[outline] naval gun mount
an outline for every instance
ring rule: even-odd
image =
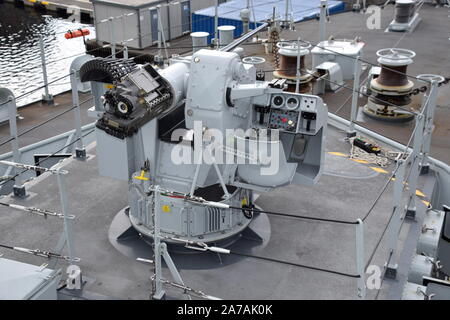
[[[327,121],[327,108],[319,96],[287,92],[286,80],[276,79],[271,82],[257,81],[255,66],[242,62],[237,54],[210,50],[199,50],[191,57],[174,59],[169,67],[157,71],[149,65],[139,66],[124,60],[105,60],[100,58],[87,62],[80,70],[81,81],[96,81],[109,83],[109,90],[102,96],[104,108],[96,124],[97,152],[100,174],[127,181],[129,185],[127,213],[132,227],[145,237],[153,238],[155,215],[160,219],[160,235],[169,243],[176,243],[180,239],[213,243],[233,237],[244,231],[253,219],[254,192],[262,192],[292,183],[312,185],[321,177],[324,159],[324,144]],[[154,190],[155,185],[162,190],[158,196]]]

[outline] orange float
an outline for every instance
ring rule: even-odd
[[[84,29],[70,30],[66,33],[65,34],[65,38],[67,39],[71,39],[79,37],[83,37],[90,34],[90,33],[89,29],[85,28]]]

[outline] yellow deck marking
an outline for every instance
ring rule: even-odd
[[[365,164],[369,164],[369,162],[364,160],[356,159],[349,159],[351,160],[358,163]]]
[[[371,167],[373,166],[369,167],[370,168],[375,171],[381,173],[387,173],[389,172],[381,168],[377,167]]]
[[[347,157],[348,155],[338,152],[327,152],[330,154],[343,157]]]
[[[171,210],[170,211],[170,206],[168,205],[163,205],[162,208],[163,212],[170,212]]]
[[[397,178],[393,177],[392,176],[391,181],[396,181],[396,179]],[[407,186],[408,184],[408,183],[404,181],[403,184]],[[407,190],[410,188],[406,187]]]
[[[430,202],[423,200],[421,200],[423,204],[424,203],[427,207],[430,205]]]
[[[339,152],[328,152],[328,154],[329,154],[342,157],[347,157],[350,161],[351,160],[358,163],[364,164],[368,164],[371,163],[365,160],[358,159],[354,159],[348,158],[349,156],[346,154]],[[375,171],[380,173],[384,173],[386,174],[390,172],[378,167],[374,167],[370,166],[369,168],[370,168]],[[392,180],[395,181],[394,177]]]
[[[421,190],[416,189],[416,192],[415,192],[417,196],[423,197],[427,196],[425,194],[420,191]]]

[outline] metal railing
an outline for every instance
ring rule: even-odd
[[[430,75],[423,75],[417,77],[431,85],[423,98],[421,110],[416,116],[416,124],[408,143],[405,147],[401,154],[392,173],[389,177],[385,186],[393,180],[392,211],[388,221],[364,268],[364,272],[373,260],[375,253],[379,248],[381,242],[385,235],[388,234],[387,245],[387,255],[382,276],[382,280],[386,277],[391,278],[395,278],[397,273],[398,263],[399,248],[398,248],[400,232],[404,221],[409,218],[414,223],[418,223],[415,221],[416,213],[416,191],[420,174],[427,171],[429,154],[436,104],[439,83],[444,79],[440,76]],[[388,188],[384,187],[376,199],[374,206]],[[355,120],[353,117],[348,124],[348,128],[355,128]],[[358,286],[361,292],[364,288],[362,282]],[[404,205],[404,195],[406,195],[406,205]],[[411,141],[413,144],[411,149],[410,147]],[[410,171],[406,174],[408,167]],[[377,298],[381,286],[377,293]]]
[[[44,218],[51,217],[61,218],[63,221],[61,233],[53,251],[26,248],[4,243],[0,244],[0,248],[9,249],[14,251],[41,257],[46,258],[48,263],[44,266],[51,264],[50,268],[55,268],[57,261],[62,260],[68,263],[70,269],[76,272],[69,274],[69,278],[67,283],[74,284],[80,284],[81,274],[81,270],[77,264],[81,259],[76,256],[73,235],[73,225],[74,215],[69,214],[67,193],[66,186],[65,177],[69,172],[60,168],[59,162],[56,166],[49,168],[34,166],[21,163],[5,161],[0,161],[0,163],[13,167],[18,170],[24,169],[46,174],[55,175],[57,182],[60,200],[61,212],[55,212],[34,207],[28,207],[21,205],[0,201],[0,205],[8,207],[20,211],[44,217]],[[53,270],[51,274],[46,280],[49,281],[61,274],[60,270]],[[68,255],[63,255],[62,252],[65,246],[67,246]]]
[[[416,211],[416,191],[420,174],[427,167],[428,163],[439,82],[443,77],[429,75],[425,75],[416,79],[419,79],[431,85],[423,98],[421,110],[415,115],[416,119],[415,128],[392,173],[389,177],[372,205],[364,216],[354,221],[334,221],[330,219],[319,219],[311,217],[298,217],[296,218],[314,220],[318,222],[354,224],[355,230],[355,260],[356,274],[348,274],[320,268],[292,263],[290,265],[357,278],[357,298],[365,299],[367,294],[366,281],[366,271],[371,262],[384,236],[388,234],[388,252],[386,261],[385,274],[394,272],[397,264],[399,234],[405,218],[413,218]],[[367,260],[365,250],[366,234],[365,236],[366,219],[371,213],[395,176],[394,185],[392,211],[388,221],[374,249]],[[10,92],[6,102],[9,113],[10,133],[11,137],[7,142],[11,142],[14,165],[9,162],[8,174],[12,175],[9,181],[15,180],[14,192],[15,196],[25,196],[25,188],[21,179],[22,172],[18,170],[22,161],[18,142],[20,135],[17,131],[17,108],[14,95]],[[82,139],[93,131],[83,134],[86,129],[81,126],[80,105],[92,99],[80,102],[77,87],[79,76],[77,70],[71,69],[69,73],[72,90],[72,107],[63,113],[74,111],[74,130],[70,137],[71,142],[64,146],[65,150],[71,145],[76,144],[76,158],[86,158],[86,151]],[[360,56],[355,59],[355,77],[352,95],[352,104],[350,121],[345,122],[347,126],[347,134],[352,135],[358,132],[366,132],[356,122],[358,92],[361,63]],[[41,36],[40,43],[45,94],[43,99],[48,102],[52,97],[48,88],[49,84],[47,79],[45,54]],[[63,177],[57,172],[57,177],[61,195],[61,202],[65,225],[67,222],[67,202]],[[65,238],[68,243],[69,251],[69,257],[72,261],[75,257],[73,246],[71,250],[70,232],[65,231]],[[162,283],[171,283],[155,273],[155,279],[158,283],[159,291]],[[159,245],[155,250],[157,256],[167,254],[167,250]],[[155,259],[154,263],[159,264],[155,269],[161,271],[161,259]],[[404,207],[402,200],[406,190],[407,203]],[[155,235],[159,234],[156,229],[160,222],[155,221]],[[181,286],[186,291],[185,285],[176,281],[175,285]],[[270,260],[263,257],[249,256],[258,259]],[[288,263],[287,261],[270,261],[277,263]],[[117,53],[113,47],[112,57]],[[260,211],[275,215],[274,212]],[[204,295],[203,297],[215,298],[215,297]],[[5,180],[0,185],[6,185]],[[32,170],[31,166],[26,170]],[[28,208],[22,208],[24,212]]]
[[[399,155],[394,168],[380,191],[364,216],[353,221],[345,221],[330,219],[300,216],[292,214],[272,212],[261,210],[253,210],[256,212],[265,213],[269,215],[310,220],[321,223],[337,223],[355,225],[355,262],[356,274],[351,274],[334,270],[330,270],[319,267],[305,265],[293,262],[258,256],[236,252],[222,248],[218,248],[223,254],[242,255],[246,257],[263,260],[272,263],[279,263],[322,272],[330,273],[340,276],[356,278],[356,295],[358,299],[365,299],[367,295],[366,272],[373,261],[375,254],[378,250],[382,241],[387,233],[387,255],[382,276],[381,283],[385,277],[393,278],[396,274],[399,251],[399,236],[405,218],[409,218],[414,222],[415,212],[416,190],[420,174],[427,166],[431,141],[431,137],[439,83],[443,78],[439,76],[429,75],[422,75],[417,78],[431,84],[423,98],[422,106],[416,117],[416,125],[407,145]],[[391,211],[389,218],[375,246],[367,259],[365,249],[367,239],[365,233],[368,218],[388,188],[387,188],[394,180]],[[163,293],[162,284],[173,285],[173,282],[162,279],[161,268],[161,260],[156,258],[160,256],[164,250],[159,247],[159,242],[155,241],[154,246],[155,260],[150,262],[155,266],[153,278],[155,297],[159,298]],[[354,132],[359,131],[354,116],[349,123],[347,132]],[[161,240],[165,239],[160,230],[155,228],[155,237]],[[197,250],[192,245],[203,245],[199,243],[193,243],[186,240],[186,247]],[[216,297],[204,294],[202,298],[211,299]],[[156,225],[158,225],[158,211],[154,215]],[[403,197],[406,193],[407,203],[403,207]],[[154,189],[159,197],[160,189],[157,185]],[[179,286],[184,289],[188,288],[181,282]],[[376,299],[381,289],[381,285],[377,292]],[[413,141],[412,149],[409,147]],[[205,250],[210,250],[206,245]]]

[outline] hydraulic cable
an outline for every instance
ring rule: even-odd
[[[239,252],[231,251],[230,252],[231,256],[232,255],[251,258],[261,260],[292,266],[302,268],[319,271],[334,274],[348,277],[353,278],[360,278],[360,275],[353,274],[327,269],[311,266],[301,264],[288,261],[265,257],[258,256]]]
[[[56,253],[48,251],[44,251],[39,249],[30,249],[28,248],[11,246],[3,244],[0,244],[1,249],[2,248],[9,249],[15,251],[33,255],[46,258],[48,259],[52,259],[52,258],[65,260],[71,262],[78,262],[82,259],[78,258],[75,258],[71,259],[70,257]]]
[[[232,206],[228,206],[230,207],[228,208],[248,211],[256,213],[265,213],[271,215],[293,218],[316,221],[329,222],[341,224],[350,224],[348,225],[358,224],[358,222],[356,221],[349,221],[334,219],[321,218],[315,217],[311,217],[299,215],[290,214],[286,213],[274,212],[265,210],[261,210],[252,208],[247,208]]]
[[[161,195],[180,199],[196,204],[210,206],[219,208],[224,209],[233,209],[246,211],[259,213],[263,213],[293,218],[301,219],[318,221],[345,224],[353,225],[359,223],[356,221],[348,221],[315,217],[311,217],[291,214],[287,213],[282,213],[269,211],[265,210],[261,210],[249,207],[241,207],[233,206],[223,203],[211,201],[206,200],[200,197],[182,193],[180,192],[165,190],[161,190]]]
[[[237,256],[252,258],[296,267],[325,272],[333,274],[345,276],[353,278],[358,278],[361,276],[334,270],[311,266],[306,265],[288,261],[278,259],[259,256],[254,255],[246,253],[238,252],[228,249],[213,246],[209,246],[207,243],[201,242],[169,236],[161,236],[161,238],[182,243],[184,243],[186,248],[203,252],[207,251],[220,254],[229,254]],[[141,259],[137,260],[150,263],[155,263],[151,260]],[[209,205],[213,206],[217,203],[211,202],[210,201]],[[216,204],[221,205],[220,202]],[[171,195],[165,194],[167,196]]]
[[[53,212],[48,210],[36,208],[34,207],[27,207],[15,204],[12,204],[1,202],[0,203],[1,206],[6,206],[15,209],[31,213],[31,214],[35,214],[43,217],[46,218],[49,216],[57,217],[63,219],[64,215],[61,213]],[[76,217],[73,215],[71,215],[66,218],[70,219],[74,219]]]

